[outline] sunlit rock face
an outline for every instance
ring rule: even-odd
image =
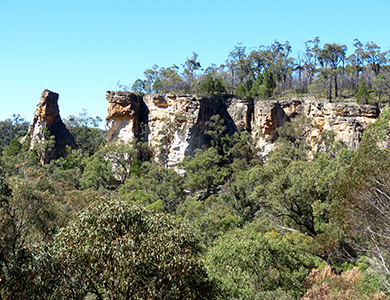
[[[128,92],[107,92],[108,110],[107,124],[108,130],[108,142],[118,138],[124,140],[131,140],[142,132],[142,124],[145,124],[144,137],[157,152],[161,146],[167,148],[167,165],[170,166],[182,161],[185,156],[193,156],[195,150],[201,148],[210,141],[204,132],[207,128],[206,124],[214,114],[224,119],[227,134],[232,134],[237,131],[237,123],[240,131],[251,125],[247,119],[247,104],[235,105],[232,99],[225,97],[203,97],[194,95],[152,94],[139,94]]]
[[[378,107],[369,105],[359,105],[355,103],[330,103],[326,101],[294,99],[250,102],[226,96],[209,96],[162,94],[146,94],[127,92],[107,92],[108,110],[107,124],[108,130],[108,140],[121,139],[126,141],[142,135],[157,152],[164,146],[167,152],[167,165],[171,166],[183,160],[184,156],[193,156],[195,150],[209,143],[209,137],[203,133],[207,128],[206,124],[212,116],[218,114],[223,119],[227,135],[246,130],[251,133],[265,154],[272,150],[277,137],[276,128],[283,126],[288,122],[298,116],[305,116],[312,119],[315,126],[310,132],[310,138],[312,142],[324,130],[333,130],[336,134],[335,139],[344,141],[349,147],[356,149],[368,124],[374,122],[379,114]]]
[[[192,155],[194,144],[202,144],[194,131],[195,125],[198,121],[201,99],[190,95],[182,95],[178,96],[169,94],[165,95],[157,94],[147,94],[144,98],[145,103],[149,110],[147,139],[151,146],[155,147],[157,152],[159,146],[164,146],[167,150],[167,165],[172,165],[182,161],[186,154]]]
[[[39,152],[40,158],[42,163],[46,163],[53,159],[66,156],[67,154],[67,148],[75,148],[75,142],[74,138],[65,126],[61,119],[58,104],[59,94],[46,89],[41,93],[40,102],[37,104],[33,119],[29,127],[28,133],[24,139],[24,141],[28,142],[30,149],[41,145],[41,151]],[[44,142],[49,140],[51,136],[54,136],[54,144],[50,147],[45,147]]]
[[[139,93],[119,92],[108,92],[106,94],[106,98],[108,102],[108,115],[106,119],[108,129],[107,132],[107,137],[110,142],[115,139],[130,140],[141,135],[142,133],[142,128],[141,124],[147,124],[148,109],[143,100],[143,94]]]
[[[374,122],[379,115],[380,112],[377,106],[369,105],[361,105],[351,102],[338,102],[330,103],[324,100],[313,100],[291,99],[290,100],[272,101],[263,101],[255,103],[254,128],[257,128],[263,135],[260,139],[259,144],[268,150],[273,147],[273,143],[277,137],[275,130],[278,127],[284,126],[284,124],[297,116],[305,116],[311,119],[315,126],[311,129],[310,136],[311,141],[318,138],[319,134],[325,130],[332,130],[335,134],[335,140],[341,140],[350,148],[357,149],[360,143],[364,131],[370,123]]]

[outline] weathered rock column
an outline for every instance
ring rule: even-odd
[[[50,162],[50,160],[66,156],[67,154],[67,147],[75,148],[76,144],[74,138],[65,126],[61,119],[58,104],[59,94],[46,89],[41,94],[40,101],[36,107],[33,119],[29,127],[28,133],[23,140],[28,142],[30,150],[36,147],[41,148],[39,153],[41,162],[46,163]],[[45,145],[45,142],[50,143],[50,137],[54,136],[54,145]]]

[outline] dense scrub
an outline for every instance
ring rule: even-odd
[[[310,120],[296,118],[279,130],[275,149],[264,158],[249,133],[224,135],[224,122],[216,115],[207,123],[211,144],[198,150],[192,159],[186,159],[174,169],[166,169],[165,155],[159,155],[162,145],[153,149],[140,139],[126,143],[106,143],[94,123],[99,121],[82,114],[66,121],[79,144],[78,149],[70,150],[68,156],[42,165],[35,150],[28,151],[20,142],[19,124],[10,122],[10,144],[2,149],[0,183],[0,299],[273,299],[385,299],[389,288],[389,209],[390,189],[388,184],[390,171],[388,143],[390,111],[386,110],[365,133],[362,143],[357,152],[347,148],[329,132],[324,132],[317,142],[321,151],[314,154],[302,127],[312,126]]]

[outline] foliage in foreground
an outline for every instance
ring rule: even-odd
[[[315,259],[303,251],[304,241],[305,237],[298,234],[289,234],[281,235],[274,231],[265,234],[256,231],[251,228],[246,228],[229,232],[215,242],[214,246],[210,249],[207,255],[206,263],[210,276],[217,279],[221,282],[221,287],[226,294],[227,299],[262,299],[272,292],[281,295],[288,295],[293,298],[297,298],[304,290],[303,282],[313,266]]]
[[[387,288],[390,288],[390,211],[390,152],[388,147],[390,128],[389,124],[390,114],[390,110],[386,109],[381,115],[366,131],[355,158],[338,183],[334,211],[339,224],[343,227],[351,238],[351,243],[356,250],[364,257],[366,262],[375,267],[377,272],[382,275],[387,284]]]
[[[46,260],[50,257],[42,276],[56,278],[49,290],[45,290],[49,299],[82,299],[87,295],[93,294],[99,299],[214,299],[218,292],[215,284],[208,280],[206,272],[199,259],[200,248],[194,235],[184,225],[175,225],[172,217],[164,214],[154,214],[143,207],[135,205],[125,201],[113,200],[100,200],[94,203],[72,223],[58,234],[52,242],[38,251]]]

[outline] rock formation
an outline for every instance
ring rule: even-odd
[[[107,92],[108,110],[107,124],[109,142],[115,138],[129,140],[142,133],[141,123],[147,126],[144,137],[153,146],[163,143],[168,148],[167,163],[172,165],[180,161],[187,155],[193,155],[195,149],[200,148],[209,141],[204,134],[205,124],[213,115],[218,114],[225,121],[226,133],[230,134],[247,130],[255,137],[265,153],[271,150],[277,137],[276,129],[297,116],[301,115],[311,118],[316,126],[311,131],[311,139],[316,138],[324,130],[333,130],[336,134],[335,139],[344,141],[349,147],[357,149],[364,131],[369,123],[373,123],[379,115],[379,110],[376,106],[368,105],[360,105],[350,102],[329,103],[328,101],[306,100],[299,99],[260,101],[253,103],[230,97],[204,97],[192,95],[152,94],[144,94],[128,92]]]
[[[29,127],[28,133],[23,140],[29,142],[29,149],[32,149],[38,145],[41,163],[46,163],[53,159],[65,156],[67,154],[66,150],[67,146],[75,149],[75,142],[74,138],[65,126],[61,119],[59,112],[58,103],[59,94],[53,92],[45,88],[41,95],[40,101],[36,107],[33,119]],[[50,139],[51,136],[55,136],[53,140]]]
[[[335,140],[342,140],[349,148],[357,149],[367,125],[375,121],[380,112],[377,106],[371,105],[362,105],[352,102],[335,102],[331,103],[326,100],[312,100],[290,99],[278,101],[273,100],[256,102],[253,123],[253,127],[263,134],[259,141],[259,145],[263,147],[264,151],[267,152],[271,149],[276,138],[275,129],[282,126],[287,122],[297,116],[305,116],[312,119],[315,126],[311,131],[311,141],[318,137],[323,130],[332,130],[335,134]]]
[[[107,92],[106,97],[108,101],[108,115],[106,119],[108,128],[107,137],[110,141],[116,138],[124,140],[129,140],[139,136],[142,132],[141,124],[147,124],[148,109],[143,100],[143,94],[139,93],[119,92]]]
[[[157,146],[161,142],[168,146],[168,165],[174,164],[180,161],[187,155],[193,155],[194,150],[201,147],[208,142],[207,138],[204,134],[205,127],[205,123],[210,120],[211,116],[218,114],[224,119],[227,127],[226,133],[233,134],[237,129],[237,124],[245,129],[246,123],[242,120],[237,122],[231,118],[231,114],[238,114],[242,118],[238,111],[241,110],[246,112],[248,106],[244,105],[238,109],[229,112],[229,100],[223,97],[201,97],[192,95],[154,94],[143,94],[127,92],[107,92],[106,96],[108,103],[108,115],[106,119],[108,131],[108,140],[111,141],[116,138],[124,140],[129,140],[143,133],[145,139],[153,146]],[[172,133],[172,138],[168,138],[169,133]],[[146,128],[142,129],[142,124],[145,124]]]

